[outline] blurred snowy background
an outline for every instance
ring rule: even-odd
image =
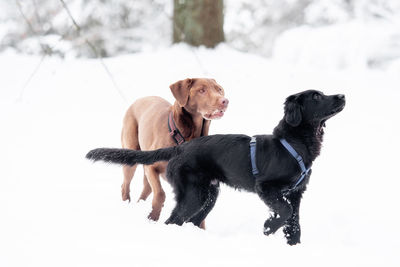
[[[398,152],[400,148],[399,102],[400,94],[400,0],[223,0],[223,29],[225,41],[212,48],[196,47],[174,41],[175,24],[172,0],[7,0],[0,3],[0,266],[150,266],[343,266],[399,266],[400,233]],[[223,186],[215,208],[207,218],[207,231],[202,231],[189,224],[180,227],[163,225],[175,203],[169,184],[162,182],[168,196],[160,220],[156,223],[146,220],[152,201],[125,203],[120,199],[121,167],[102,164],[93,164],[84,158],[87,151],[96,147],[119,147],[122,118],[128,106],[137,98],[149,95],[158,95],[173,103],[168,85],[180,79],[203,76],[215,78],[225,89],[230,105],[223,119],[211,123],[210,134],[222,133],[269,134],[282,117],[284,99],[289,95],[310,88],[320,89],[327,94],[345,93],[347,101],[346,109],[328,122],[321,156],[315,162],[309,188],[304,196],[301,208],[302,244],[292,247],[286,245],[282,231],[266,238],[261,232],[269,211],[256,195],[237,191]],[[141,190],[143,171],[138,168],[131,187],[132,200],[136,200]],[[180,5],[197,0],[174,0]]]
[[[400,1],[393,0],[224,0],[224,28],[226,43],[232,48],[286,61],[290,63],[342,68],[355,65],[360,66],[385,67],[400,56]],[[96,57],[84,40],[89,40],[97,49],[102,56],[111,56],[152,50],[170,46],[172,42],[173,16],[173,1],[153,0],[137,0],[133,1],[119,0],[110,1],[94,0],[73,0],[65,1],[80,27],[79,35],[60,0],[32,0],[1,1],[0,6],[0,51],[12,48],[19,52],[30,54],[47,54],[65,57]]]

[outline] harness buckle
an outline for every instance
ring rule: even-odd
[[[177,133],[178,132],[174,129],[175,130],[172,130],[169,132],[170,136],[174,137]]]
[[[295,158],[298,162],[303,162],[303,159],[298,153]]]

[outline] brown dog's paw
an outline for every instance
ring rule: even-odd
[[[153,209],[149,215],[148,214],[148,218],[149,220],[158,221],[158,220],[160,216],[160,211],[157,211]]]
[[[123,184],[121,187],[122,200],[124,201],[129,200],[127,201],[131,202],[130,193],[129,189],[126,189]]]

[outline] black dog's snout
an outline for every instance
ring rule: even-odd
[[[345,95],[343,94],[340,94],[336,95],[336,99],[337,98],[341,100],[345,100]]]

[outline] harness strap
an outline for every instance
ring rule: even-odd
[[[169,133],[172,138],[176,143],[178,145],[179,145],[185,142],[185,139],[176,126],[176,125],[173,118],[173,112],[170,112],[168,119],[168,125]]]
[[[256,138],[254,136],[251,138],[250,145],[250,155],[251,159],[252,171],[253,175],[256,176],[260,173],[259,172],[256,165]]]
[[[200,134],[201,137],[204,136],[204,127],[206,122],[207,121],[203,118],[202,124],[201,135]]]
[[[185,139],[177,127],[173,118],[173,113],[172,110],[169,114],[168,119],[168,127],[170,136],[171,136],[176,143],[178,146],[186,141]],[[206,120],[204,119],[203,118],[202,124],[201,135],[199,136],[204,136],[204,128]]]
[[[286,191],[293,191],[304,179],[311,169],[311,167],[307,169],[304,163],[303,159],[289,143],[283,138],[280,139],[281,144],[285,147],[290,154],[295,158],[298,163],[301,170],[301,175],[298,179],[296,183],[290,188]]]
[[[296,151],[286,140],[287,139],[281,138],[280,141],[282,144],[294,158],[295,158],[299,165],[301,169],[302,173],[307,171],[307,170],[304,163],[302,158]]]
[[[301,176],[297,179],[296,183],[287,189],[282,191],[284,194],[288,193],[296,189],[296,188],[304,179],[310,171],[311,167],[307,169],[304,163],[303,159],[289,143],[283,138],[281,138],[280,141],[290,154],[295,158],[298,163],[301,170]],[[256,179],[258,177],[259,173],[258,169],[256,165],[256,139],[254,136],[251,138],[250,145],[250,155],[252,170],[253,175]]]

